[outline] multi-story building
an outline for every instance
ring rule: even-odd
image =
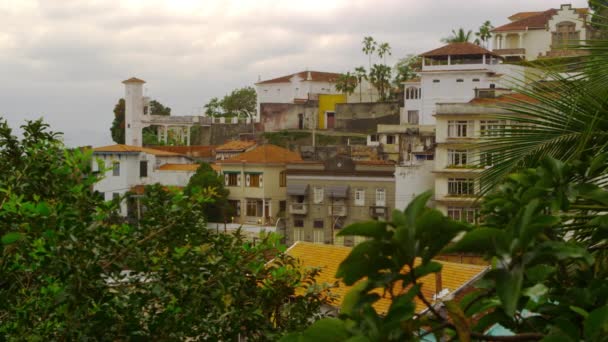
[[[287,199],[287,185],[285,168],[287,163],[302,160],[298,153],[273,145],[260,145],[249,151],[228,159],[217,161],[225,181],[225,186],[230,192],[228,199],[235,214],[229,223],[266,226],[274,226],[277,222],[280,213],[286,211]]]
[[[497,116],[511,114],[502,104],[514,101],[530,101],[524,95],[511,93],[507,94],[497,93],[495,98],[479,98],[466,103],[446,103],[438,104],[436,116],[437,122],[437,144],[435,152],[435,202],[438,209],[454,219],[473,222],[477,219],[477,196],[480,190],[479,173],[485,169],[493,165],[493,155],[483,150],[481,140],[495,135],[496,131],[509,124],[504,120],[497,119]]]
[[[568,44],[577,44],[579,40],[584,40],[592,38],[593,30],[589,23],[590,19],[590,13],[588,8],[574,8],[569,4],[564,4],[558,9],[549,9],[545,11],[533,12],[520,12],[509,17],[510,22],[493,29],[493,52],[510,60],[534,60],[540,57],[571,56],[581,52],[566,48]]]
[[[315,161],[292,162],[287,164],[287,228],[286,237],[288,244],[298,241],[344,245],[353,245],[361,241],[360,238],[335,236],[339,229],[352,223],[374,219],[386,220],[394,208],[395,190],[395,164],[387,161],[357,161],[344,157],[336,157],[323,162]]]
[[[125,194],[137,186],[159,183],[164,185],[179,186],[185,186],[198,167],[198,165],[192,163],[190,158],[177,153],[135,146],[117,144],[93,149],[93,171],[100,171],[98,160],[105,169],[105,175],[99,182],[95,184],[94,189],[103,195],[105,200],[123,198]],[[127,216],[127,205],[124,199],[121,203],[121,214]]]

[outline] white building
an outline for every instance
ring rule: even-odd
[[[395,209],[403,211],[415,197],[427,191],[434,189],[435,183],[435,178],[433,172],[434,164],[434,160],[415,160],[398,166],[396,166],[395,172]]]
[[[423,60],[420,78],[405,83],[404,108],[401,117],[401,124],[435,125],[436,104],[441,102],[466,103],[473,99],[476,95],[476,91],[480,91],[507,87],[509,77],[517,77],[524,74],[525,68],[516,65],[500,64],[502,57],[493,52],[472,43],[453,43],[421,54]]]
[[[122,197],[137,186],[148,185],[158,183],[169,186],[185,186],[198,167],[198,164],[192,164],[189,158],[176,153],[127,145],[119,144],[95,148],[93,152],[93,171],[100,171],[98,161],[106,170],[103,178],[94,186],[94,190],[102,194],[105,200],[110,200]],[[126,201],[121,201],[121,213],[126,217],[127,211]]]
[[[560,8],[537,12],[520,12],[509,17],[510,23],[497,27],[493,31],[493,52],[510,60],[534,60],[540,57],[563,56],[577,54],[575,50],[563,50],[566,45],[575,43],[579,40],[591,39],[592,31],[589,25],[590,13],[588,8],[574,8],[569,4],[563,4]]]

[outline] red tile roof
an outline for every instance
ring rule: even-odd
[[[494,53],[482,47],[472,43],[466,42],[459,43],[451,43],[436,49],[420,54],[424,57],[444,56],[453,55],[451,56],[464,55],[484,55],[482,54],[490,55],[499,56]]]
[[[510,94],[504,95],[494,98],[476,98],[468,102],[472,104],[483,105],[493,105],[511,103],[520,103],[524,102],[533,103],[538,103],[538,100],[524,94],[518,93],[514,93]]]
[[[545,29],[548,22],[558,11],[558,9],[550,9],[542,12],[522,12],[518,13],[508,18],[512,20],[512,22],[495,28],[491,31],[494,32],[515,31],[533,29]],[[580,16],[585,15],[590,12],[588,8],[576,8],[574,9]]]
[[[169,163],[161,165],[158,169],[158,170],[163,171],[191,171],[193,172],[197,170],[199,166],[199,164],[174,164]]]
[[[308,76],[308,73],[310,73],[311,80],[315,82],[336,82],[338,78],[341,74],[337,73],[324,72],[314,71],[304,71],[284,76],[268,80],[266,80],[256,83],[257,84],[287,83],[290,82],[290,79],[295,76],[298,76],[304,80],[307,80]]]
[[[146,83],[145,81],[135,77],[132,77],[128,79],[123,81],[122,83]]]
[[[180,156],[181,154],[176,153],[172,152],[149,148],[128,145],[120,144],[112,145],[94,148],[93,151],[96,152],[117,153],[140,152],[146,153],[159,156]]]
[[[215,148],[216,152],[241,151],[245,151],[247,149],[256,145],[255,141],[233,140],[217,147]]]
[[[259,146],[252,150],[226,160],[221,161],[217,161],[217,164],[234,164],[241,163],[264,164],[281,164],[301,160],[299,153],[291,151],[287,149],[277,146],[268,144],[266,145]]]

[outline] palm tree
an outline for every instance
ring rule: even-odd
[[[392,53],[391,52],[391,48],[389,44],[390,43],[384,42],[379,45],[377,51],[378,51],[378,55],[381,59],[384,58],[384,63],[386,66],[386,56],[389,55],[389,57]]]
[[[378,90],[379,96],[379,101],[386,101],[388,98],[390,87],[391,73],[392,69],[385,65],[379,64],[375,64],[370,71],[369,79],[371,84]]]
[[[354,73],[354,74],[357,79],[358,85],[359,85],[360,95],[360,102],[362,102],[362,82],[364,79],[367,80],[367,73],[364,67],[362,66],[355,68]]]
[[[487,48],[487,43],[492,36],[491,32],[494,27],[493,26],[489,20],[487,20],[480,26],[478,32],[474,33],[476,34],[474,35],[478,37],[475,39],[475,44],[482,46],[482,47]]]
[[[444,38],[441,39],[441,42],[448,43],[469,42],[471,39],[473,34],[471,30],[466,31],[462,28],[459,28],[458,31],[454,30],[452,30],[452,35],[448,37]]]
[[[363,45],[362,51],[369,57],[369,68],[371,71],[371,58],[372,54],[376,51],[377,43],[371,36],[365,36],[362,43]]]
[[[515,103],[502,106],[513,114],[496,116],[510,124],[500,129],[497,137],[489,138],[482,142],[485,149],[494,156],[494,166],[484,171],[481,176],[482,191],[489,191],[508,174],[522,168],[535,167],[544,157],[549,156],[562,161],[579,160],[608,152],[608,40],[590,40],[575,48],[590,53],[583,59],[568,59],[566,63],[543,70],[545,78],[553,81],[532,85],[527,84],[523,81],[517,81],[518,92],[527,96],[526,100],[514,100]],[[564,74],[563,70],[569,70],[570,74]]]

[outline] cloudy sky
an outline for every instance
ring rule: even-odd
[[[379,41],[389,42],[394,52],[389,62],[412,53],[419,53],[440,46],[439,39],[458,27],[476,29],[485,19],[497,26],[506,22],[507,17],[516,12],[555,8],[568,0],[288,0],[0,0],[0,115],[15,127],[27,119],[43,117],[55,130],[65,132],[65,143],[71,146],[111,144],[109,130],[113,117],[112,108],[123,92],[121,81],[134,75],[145,80],[147,95],[172,108],[174,115],[194,115],[211,97],[222,96],[234,88],[253,84],[259,77],[266,79],[303,70],[345,72],[368,62],[361,50],[361,39],[369,34]],[[585,0],[570,0],[575,7],[587,6]]]

